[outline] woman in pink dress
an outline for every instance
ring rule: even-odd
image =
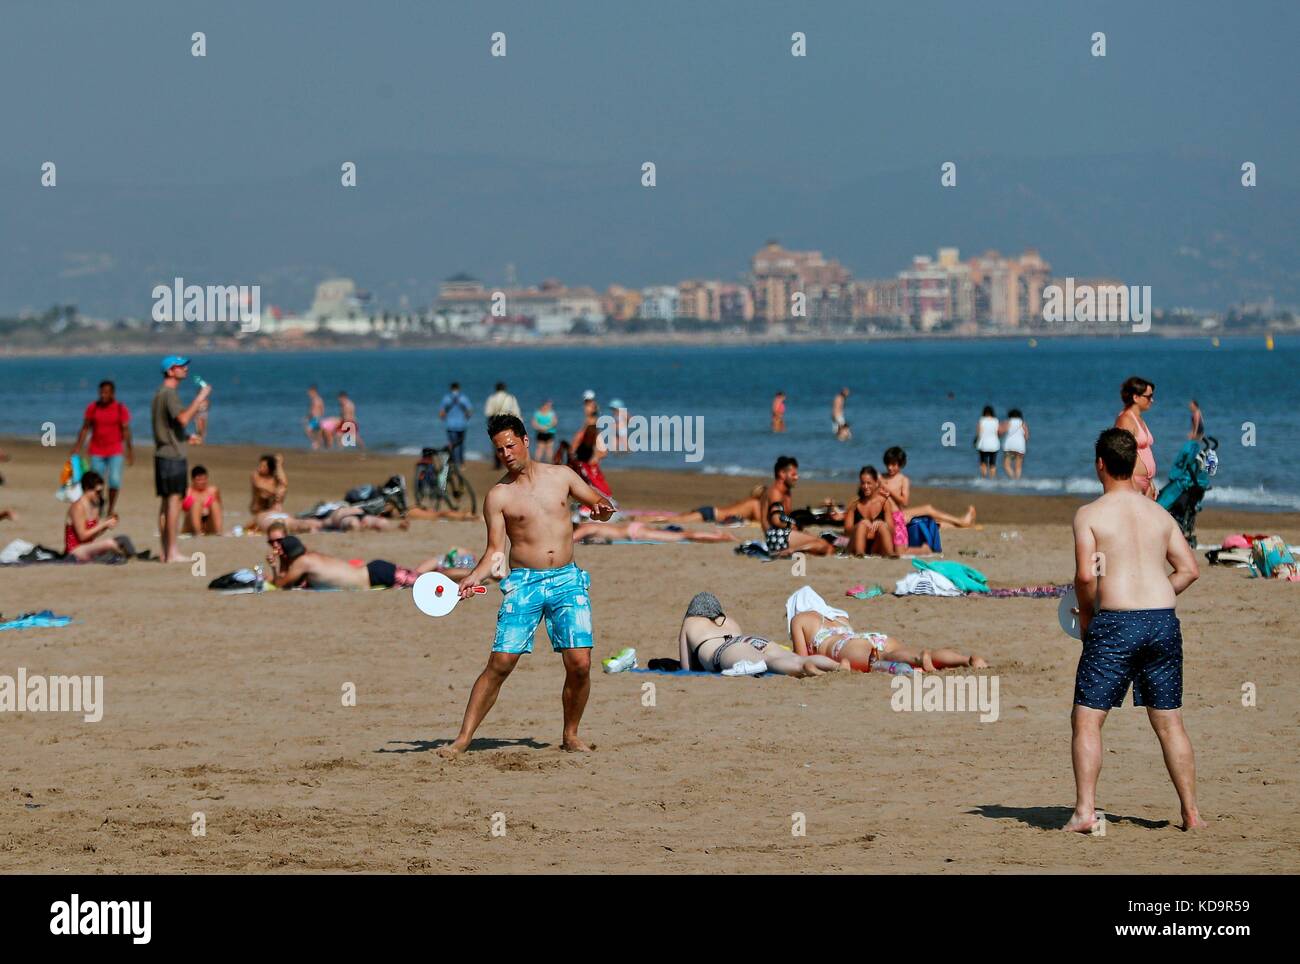
[[[1126,380],[1121,389],[1121,395],[1125,408],[1116,418],[1115,427],[1125,429],[1134,435],[1138,448],[1138,461],[1134,469],[1132,481],[1137,490],[1153,499],[1157,496],[1155,481],[1156,463],[1152,448],[1154,439],[1143,417],[1153,404],[1155,384],[1136,375]]]

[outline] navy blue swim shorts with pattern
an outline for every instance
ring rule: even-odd
[[[1076,673],[1075,704],[1103,710],[1121,706],[1131,682],[1134,690],[1134,705],[1163,710],[1178,709],[1182,703],[1182,641],[1180,623],[1173,609],[1103,610],[1097,613],[1089,624]]]

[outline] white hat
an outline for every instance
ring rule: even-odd
[[[596,394],[593,390],[587,389],[589,390],[584,391],[582,397],[584,401],[593,400],[596,398]]]

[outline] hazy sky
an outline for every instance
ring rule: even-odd
[[[956,157],[1071,155],[1175,148],[1247,156],[1276,177],[1300,173],[1300,88],[1295,79],[1300,4],[1293,2],[893,2],[627,2],[469,2],[88,2],[5,0],[0,45],[0,126],[6,143],[0,167],[28,172],[54,157],[63,175],[147,184],[159,181],[236,181],[385,149],[487,153],[638,167],[642,160],[724,167],[736,163],[804,182],[834,181]],[[488,56],[490,33],[506,32],[508,56]],[[190,34],[207,34],[207,59],[190,57]],[[791,57],[790,34],[807,33],[808,57]],[[1090,35],[1107,34],[1107,58],[1090,57]]]

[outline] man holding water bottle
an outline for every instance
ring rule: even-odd
[[[181,504],[188,485],[188,470],[184,447],[185,429],[200,411],[211,393],[210,386],[196,378],[200,386],[198,393],[188,407],[182,405],[177,388],[188,376],[189,358],[172,354],[162,360],[163,383],[152,398],[151,413],[155,447],[154,460],[156,492],[160,499],[159,529],[162,543],[161,558],[163,562],[188,561],[180,556],[177,549]]]

